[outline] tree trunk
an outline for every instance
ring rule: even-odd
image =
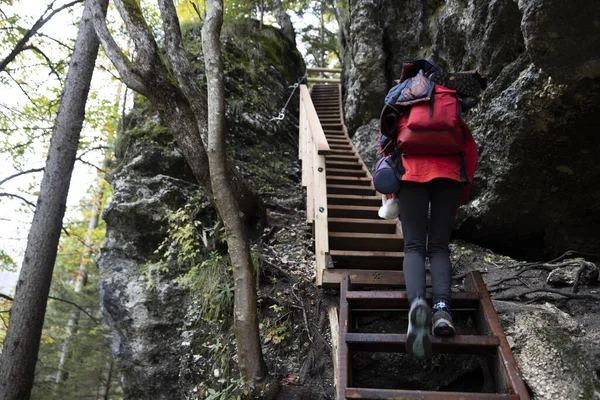
[[[102,380],[99,393],[98,400],[109,400],[109,396],[110,392],[111,384],[113,369],[113,365],[114,363],[112,358],[107,361],[105,370],[102,376]]]
[[[206,94],[199,84],[193,68],[183,48],[178,20],[176,14],[169,19],[163,18],[167,47],[167,56],[177,80],[175,81],[164,60],[159,54],[156,42],[144,19],[139,3],[123,0],[114,0],[119,12],[135,45],[137,58],[134,62],[127,60],[108,31],[103,17],[94,8],[94,23],[104,49],[128,87],[147,97],[157,108],[164,123],[168,126],[193,173],[200,184],[211,190],[207,155],[205,146],[207,142]],[[255,195],[238,172],[231,167],[235,197],[244,215],[246,225],[250,230],[261,228],[267,213],[262,200]],[[168,12],[164,1],[158,0],[162,13]],[[93,6],[97,7],[94,3],[99,0],[91,0]]]
[[[100,188],[93,200],[92,208],[85,239],[83,245],[84,246],[81,257],[77,276],[75,281],[74,288],[74,293],[80,293],[83,288],[87,283],[87,264],[86,260],[90,253],[90,248],[93,241],[93,232],[98,225],[100,211],[99,206],[102,202],[103,192]],[[71,340],[75,331],[75,327],[78,323],[79,313],[79,309],[73,309],[70,313],[66,328],[66,335],[62,344],[55,382],[57,387],[64,380],[65,372],[64,368],[69,350]]]
[[[235,287],[234,316],[235,333],[240,372],[244,379],[251,382],[263,381],[267,374],[267,369],[262,354],[258,325],[255,273],[251,258],[249,242],[237,204],[234,200],[234,196],[227,167],[227,156],[225,148],[225,95],[223,79],[223,65],[220,40],[220,34],[223,18],[223,0],[218,0],[207,0],[208,12],[202,31],[202,41],[205,58],[208,92],[208,154],[211,179],[216,206],[225,226],[230,259],[233,267],[234,283]]]
[[[30,398],[31,391],[48,297],[70,182],[85,113],[85,107],[99,45],[91,20],[90,4],[86,1],[56,120],[55,130],[51,141],[37,204],[28,238],[27,245],[11,311],[11,315],[2,353],[0,357],[0,400],[25,400]],[[108,0],[100,0],[101,9],[105,14]]]
[[[321,49],[320,54],[320,67],[325,67],[325,49],[324,42],[325,40],[324,35],[325,37],[324,29],[325,31],[324,22],[324,17],[325,5],[323,0],[321,1],[320,14],[320,45]],[[323,77],[323,75],[321,72],[321,77]]]
[[[296,47],[296,35],[295,30],[290,17],[287,13],[282,4],[281,0],[272,0],[272,5],[274,14],[277,22],[280,26],[283,34]]]

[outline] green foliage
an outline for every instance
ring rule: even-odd
[[[16,272],[17,268],[17,266],[15,262],[5,251],[0,249],[0,272],[3,271]]]
[[[88,236],[88,227],[92,214],[92,203],[97,203],[96,212],[100,213],[104,203],[112,194],[110,187],[105,181],[100,181],[100,189],[95,185],[90,188],[91,200],[80,202],[78,218],[68,221],[65,225],[65,230],[70,234],[61,236],[55,267],[51,290],[51,296],[70,301],[87,311],[94,319],[65,302],[53,300],[49,300],[41,340],[32,399],[57,400],[74,400],[97,396],[97,392],[112,363],[112,356],[110,348],[110,333],[106,327],[98,323],[101,319],[99,307],[100,301],[97,286],[99,276],[95,264],[106,229],[105,223],[101,220],[96,228]],[[65,367],[65,379],[57,385],[55,381],[63,344],[68,334],[67,325],[74,312],[76,316],[75,329],[69,343]],[[110,383],[111,387],[110,399],[122,399],[118,374],[113,372]],[[75,282],[82,277],[83,273],[88,281],[78,293],[75,289]],[[80,269],[83,265],[85,272]]]

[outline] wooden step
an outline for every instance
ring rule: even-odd
[[[327,143],[331,144],[329,145],[335,144],[339,145],[344,146],[352,145],[352,142],[348,138],[336,136],[331,136],[327,138]]]
[[[402,265],[404,257],[404,253],[400,251],[360,251],[338,250],[330,250],[330,254],[332,258],[334,269],[363,269],[386,270],[402,270]]]
[[[372,219],[339,218],[328,218],[328,227],[329,231],[338,232],[352,232],[375,233],[381,233],[392,234],[396,233],[397,222],[394,220]]]
[[[347,150],[354,149],[353,145],[352,143],[348,141],[345,143],[339,143],[341,142],[335,143],[331,143],[332,139],[336,138],[335,137],[330,135],[325,135],[326,139],[330,145],[330,147],[335,146],[342,150]],[[338,137],[343,138],[343,135]]]
[[[368,195],[373,196],[377,194],[374,188],[370,186],[352,185],[327,184],[327,193],[334,194],[345,194],[364,195]]]
[[[350,176],[356,176],[365,177],[366,175],[366,171],[361,169],[362,170],[353,170],[347,169],[331,168],[327,167],[326,171],[327,175]]]
[[[433,352],[434,354],[449,353],[478,354],[493,354],[501,342],[496,336],[474,335],[457,335],[453,337],[440,337],[430,336]],[[406,334],[374,333],[346,333],[346,341],[350,350],[372,352],[406,353]]]
[[[334,232],[330,231],[328,236],[329,238],[329,246],[330,250],[342,250],[365,251],[396,252],[401,252],[404,245],[403,237],[399,234],[354,232]]]
[[[326,158],[326,167],[327,169],[331,168],[340,169],[361,170],[363,166],[359,163],[352,163],[336,161],[328,161]]]
[[[383,400],[519,400],[519,396],[515,394],[474,393],[468,392],[449,392],[431,391],[411,390],[389,389],[356,388],[352,387],[347,387],[345,390],[345,399],[360,399]]]
[[[356,269],[334,268],[336,269],[324,269],[322,277],[322,287],[339,290],[342,277],[345,275],[350,277],[353,287],[361,287],[365,286],[370,287],[379,285],[394,286],[401,288],[405,287],[405,280],[403,271],[399,270]]]
[[[327,155],[340,155],[345,156],[343,155],[350,156],[358,156],[356,150],[352,149],[350,150],[330,150],[330,153]]]
[[[347,299],[352,308],[357,308],[376,309],[380,308],[385,309],[409,309],[408,292],[398,291],[383,290],[365,291],[352,290],[347,293]],[[475,292],[456,292],[451,294],[451,298],[452,308],[462,308],[477,309],[481,296]],[[426,300],[431,304],[433,299],[431,293],[425,293]]]
[[[328,205],[328,216],[335,218],[348,218],[371,219],[379,219],[378,211],[380,207],[376,206],[364,206],[342,205]]]
[[[327,199],[328,205],[343,205],[366,206],[374,206],[379,207],[383,204],[380,196],[370,196],[348,195],[328,194]],[[377,217],[376,220],[386,221]],[[331,170],[326,171],[329,173]]]
[[[324,130],[325,137],[326,136],[345,137],[345,135],[344,131],[340,130]]]
[[[344,185],[354,185],[367,186],[371,186],[372,182],[371,178],[364,177],[342,176],[338,176],[327,174],[326,180],[327,184]],[[329,160],[329,155],[328,158]]]
[[[354,155],[342,155],[330,154],[328,155],[327,155],[326,159],[330,161],[343,161],[354,162],[358,162],[359,158],[359,156]]]
[[[332,131],[330,132],[342,131],[343,133],[343,125],[340,123],[327,123],[325,124],[321,124],[324,131]]]

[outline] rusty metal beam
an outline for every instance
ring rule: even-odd
[[[506,394],[472,393],[462,392],[445,392],[423,391],[384,389],[356,388],[351,387],[346,389],[346,399],[399,400],[520,400],[516,395]]]
[[[478,354],[495,354],[500,343],[498,338],[494,336],[468,335],[457,335],[453,337],[438,337],[432,336],[431,340],[434,353],[438,354],[445,353]],[[350,350],[354,351],[375,352],[406,353],[406,334],[389,334],[367,333],[346,333],[345,340]]]

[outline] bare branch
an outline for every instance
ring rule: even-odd
[[[77,304],[71,301],[59,298],[52,296],[48,296],[48,298],[54,300],[63,302],[71,305],[75,307],[86,314],[95,324],[99,324],[99,322],[88,312],[83,308]],[[0,293],[0,298],[2,298],[6,299],[10,301],[14,301],[15,300],[11,297],[2,293]]]
[[[19,176],[23,176],[22,175],[43,171],[44,171],[44,168],[34,168],[36,169],[32,169],[24,171],[19,172],[8,177],[2,180],[0,180],[0,186],[6,182]]]
[[[74,51],[74,48],[71,46],[66,44],[59,40],[41,32],[38,32],[35,34],[46,38],[53,41],[59,45],[68,49],[72,52]]]
[[[79,161],[84,164],[94,168],[100,172],[103,173],[105,173],[105,171],[99,167],[91,163],[84,160],[80,157],[76,157],[76,160]]]
[[[26,44],[32,36],[36,34],[39,29],[46,23],[57,13],[63,10],[83,1],[84,0],[77,0],[67,3],[53,11],[49,15],[45,16],[52,8],[56,0],[53,0],[47,8],[40,18],[36,21],[31,29],[24,34],[24,35],[15,46],[9,55],[0,62],[0,72],[5,70],[8,64],[13,61],[15,57],[23,51]]]
[[[162,63],[158,53],[158,46],[152,33],[143,16],[142,11],[138,2],[132,1],[115,0],[114,2],[126,26],[127,30],[135,45],[138,57],[134,65],[134,70],[140,73],[143,78],[147,78],[155,73],[156,69],[161,67]]]
[[[507,300],[514,299],[525,296],[529,294],[538,293],[546,293],[544,292],[560,295],[572,299],[577,299],[596,300],[596,301],[600,300],[600,296],[595,295],[591,294],[579,294],[570,292],[566,292],[561,290],[548,288],[538,288],[532,289],[513,295],[507,296],[498,296],[493,298],[496,300]]]
[[[0,192],[0,197],[9,197],[18,199],[22,201],[33,208],[37,207],[35,205],[35,204],[22,197],[22,196],[10,193],[8,193],[2,192],[1,194]]]
[[[52,62],[43,51],[42,51],[37,47],[32,45],[28,45],[23,48],[23,51],[27,50],[31,50],[36,52],[42,56],[46,61],[48,65],[51,70],[51,73],[54,73],[57,78],[62,85],[63,81]]]
[[[193,73],[194,70],[183,46],[179,22],[174,4],[169,0],[158,0],[159,8],[162,14],[163,26],[165,34],[166,52],[180,87],[188,99],[195,99],[199,101],[191,101],[190,104],[194,112],[197,116],[198,125],[204,145],[207,146],[208,140],[207,109],[206,111],[207,99],[206,92],[201,88],[196,77]]]
[[[81,153],[78,157],[79,158],[93,151],[98,150],[107,150],[110,148],[107,146],[95,146],[97,147],[90,148]]]
[[[196,3],[195,2],[190,0],[191,1],[189,1],[197,15],[201,23],[202,21],[203,23],[203,17],[202,19],[201,13]]]
[[[28,99],[32,104],[35,104],[34,100],[31,98],[27,90],[24,89],[22,84],[16,79],[13,77],[11,73],[7,70],[5,72],[7,73],[10,78],[17,86],[21,91]]]
[[[131,62],[122,51],[107,28],[105,20],[105,14],[100,7],[98,0],[90,0],[92,5],[92,20],[98,37],[106,54],[116,68],[125,84],[134,90],[142,94],[148,91],[142,81],[130,70],[129,66]]]

